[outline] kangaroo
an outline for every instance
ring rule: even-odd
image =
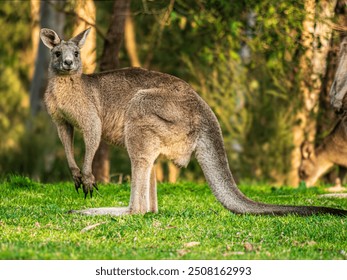
[[[221,129],[216,117],[210,108],[187,82],[171,75],[139,68],[128,68],[88,75],[82,74],[80,49],[85,42],[89,28],[68,41],[62,40],[53,30],[42,28],[40,34],[42,41],[51,50],[51,59],[49,67],[49,80],[44,100],[48,111],[57,127],[58,133],[65,150],[68,163],[77,190],[82,187],[85,197],[97,187],[92,172],[92,161],[101,138],[111,144],[125,146],[131,162],[131,192],[129,206],[122,208],[94,208],[76,211],[88,215],[112,215],[141,214],[158,211],[155,173],[152,168],[156,158],[161,154],[172,160],[176,165],[185,167],[193,153],[201,167],[209,185],[213,193],[222,205],[233,213],[242,214],[246,213],[257,214],[282,215],[291,213],[301,215],[309,215],[319,213],[326,213],[338,215],[347,215],[347,210],[310,206],[290,206],[266,204],[253,201],[244,196],[238,188],[230,171],[224,146]],[[74,127],[81,131],[85,144],[85,153],[82,173],[74,160],[73,149],[73,139]]]
[[[347,111],[347,104],[344,98],[346,97],[347,89],[347,36],[341,41],[338,59],[338,65],[332,85],[329,93],[330,99],[331,104],[336,111]]]
[[[299,173],[300,179],[304,180],[308,186],[313,186],[320,177],[336,164],[340,166],[338,178],[337,178],[335,187],[329,189],[329,191],[340,191],[345,189],[341,187],[341,182],[346,173],[347,163],[347,121],[346,117],[341,117],[338,121],[329,135],[324,138],[322,144],[315,148],[313,144],[306,141],[302,144],[301,149],[302,160],[299,169]]]

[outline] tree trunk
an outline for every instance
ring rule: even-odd
[[[34,73],[35,67],[34,69],[35,60],[37,56],[38,47],[40,39],[39,37],[40,29],[40,2],[36,0],[32,0],[30,1],[31,13],[31,25],[32,29],[31,33],[32,43],[32,62],[30,66],[29,72],[29,76],[31,80],[32,78]]]
[[[73,36],[77,35],[86,29],[92,24],[95,25],[96,15],[96,10],[95,5],[93,0],[77,0],[75,4],[75,11],[78,17],[75,23],[74,31]],[[88,35],[88,40],[86,40],[81,52],[81,57],[83,64],[83,72],[88,74],[94,72],[96,68],[96,30],[92,27]]]
[[[102,55],[100,61],[100,71],[105,71],[115,69],[119,67],[119,61],[118,57],[121,44],[123,39],[124,31],[125,19],[128,12],[129,12],[130,2],[129,0],[115,0],[114,3],[111,20],[104,44]],[[110,169],[109,154],[109,146],[102,140],[93,161],[93,173],[97,181],[102,182],[109,182],[109,173]]]
[[[106,39],[105,39],[103,52],[100,61],[100,71],[105,71],[115,69],[119,67],[119,60],[118,56],[122,41],[123,41],[125,21],[127,13],[129,13],[130,0],[115,0],[114,3],[111,21],[109,28],[106,35]]]
[[[334,79],[338,63],[339,46],[342,39],[340,38],[344,33],[334,31],[332,35],[330,41],[330,47],[328,52],[327,61],[327,68],[322,84],[321,92],[319,98],[319,113],[317,125],[317,134],[318,142],[325,137],[332,128],[334,124],[337,119],[336,115],[330,104],[330,99],[329,94],[332,83]],[[336,5],[335,14],[338,26],[347,26],[346,4],[346,0],[339,0]]]
[[[43,102],[42,102],[45,89],[46,89],[48,76],[47,75],[50,56],[49,51],[40,40],[35,63],[35,70],[30,89],[30,111],[32,116],[34,116],[43,109]],[[64,33],[63,32],[65,17],[64,13],[60,13],[56,11],[55,5],[59,6],[63,6],[65,3],[65,1],[41,1],[40,10],[40,23],[41,29],[42,27],[54,29],[60,36]]]
[[[334,15],[334,11],[336,4],[336,0],[321,0],[317,2],[314,0],[305,0],[305,9],[307,13],[306,17],[303,23],[302,44],[304,48],[304,52],[300,59],[299,64],[300,73],[299,94],[302,103],[300,108],[297,112],[295,116],[293,132],[293,143],[294,147],[291,156],[291,170],[289,173],[288,183],[293,186],[297,186],[299,182],[298,170],[301,160],[301,153],[300,149],[301,145],[305,140],[314,141],[316,132],[316,122],[318,107],[319,96],[322,85],[322,79],[326,71],[326,65],[329,48],[330,39],[332,30],[328,23],[329,19]]]

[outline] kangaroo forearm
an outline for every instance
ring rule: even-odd
[[[74,129],[71,125],[67,123],[63,123],[61,124],[57,123],[58,134],[61,141],[64,147],[68,164],[69,167],[72,172],[77,169],[79,170],[79,169],[76,162],[75,161],[74,156],[73,141]]]
[[[84,161],[82,169],[82,173],[85,174],[91,174],[92,172],[92,163],[96,152],[99,146],[101,138],[101,121],[96,117],[94,118],[90,118],[94,121],[93,122],[85,125],[85,129],[82,131],[85,144],[85,154]]]

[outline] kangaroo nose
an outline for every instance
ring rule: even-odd
[[[64,64],[68,66],[71,66],[73,62],[72,60],[66,59],[65,61],[64,59]]]
[[[304,180],[305,179],[308,177],[305,171],[301,170],[299,170],[299,175],[300,179]]]

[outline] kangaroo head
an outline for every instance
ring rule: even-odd
[[[347,70],[346,72],[347,66],[347,37],[345,37],[342,41],[340,47],[338,63],[338,67],[336,72],[335,74],[335,78],[331,87],[329,95],[330,95],[331,103],[334,108],[338,110],[343,109],[347,109],[347,104],[343,104],[343,100],[347,93]]]
[[[65,75],[78,73],[82,73],[82,64],[80,54],[80,49],[84,44],[87,36],[90,30],[90,28],[82,32],[76,36],[67,41],[62,40],[57,34],[56,32],[50,29],[42,28],[40,34],[41,39],[46,46],[51,50],[51,54],[50,69],[54,71],[55,74]]]
[[[299,168],[299,175],[300,179],[306,182],[306,184],[311,185],[315,183],[315,181],[319,178],[316,176],[319,176],[318,171],[318,167],[316,158],[315,149],[313,144],[306,141],[302,144],[301,149],[301,164]]]

